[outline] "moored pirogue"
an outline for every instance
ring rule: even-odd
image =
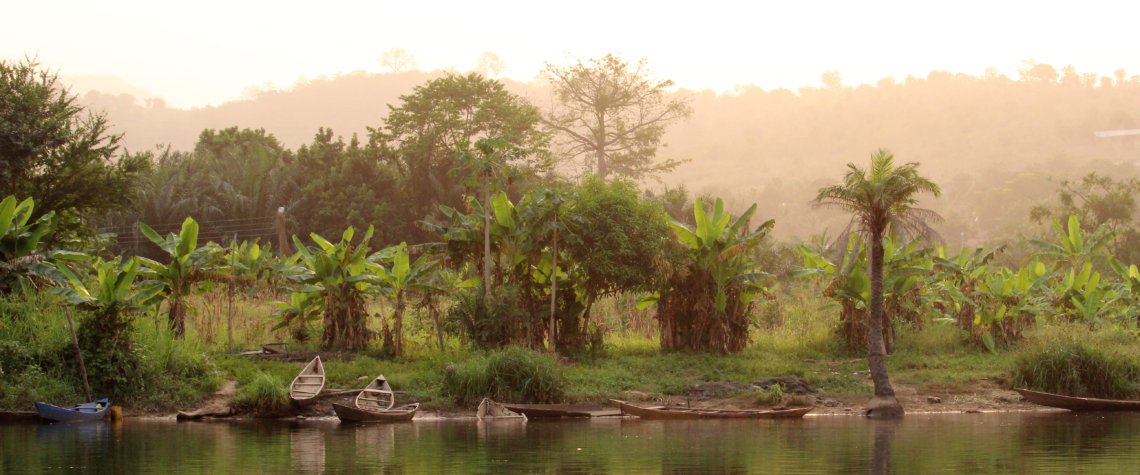
[[[1014,388],[1028,402],[1039,405],[1076,411],[1140,411],[1140,400],[1115,400],[1069,396],[1055,394],[1025,389]]]
[[[365,422],[386,421],[391,422],[412,420],[419,407],[419,402],[398,407],[393,407],[395,402],[394,393],[382,373],[371,381],[358,395],[353,402],[355,407],[334,403],[333,408],[339,419],[346,422]]]
[[[623,413],[646,419],[772,419],[801,418],[814,408],[809,407],[786,409],[760,410],[744,410],[693,408],[658,406],[638,406],[625,401],[610,399],[609,402],[620,409]]]
[[[295,378],[290,386],[290,391],[289,395],[292,403],[301,407],[309,406],[316,402],[318,396],[323,388],[326,379],[322,362],[319,355],[316,355]]]

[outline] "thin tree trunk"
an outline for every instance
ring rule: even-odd
[[[445,350],[445,345],[442,327],[439,316],[438,310],[433,303],[427,305],[435,326],[439,347],[441,352]]]
[[[604,112],[598,111],[597,114],[598,124],[598,128],[595,134],[596,143],[595,154],[598,175],[602,180],[606,179],[609,172],[605,152],[606,124]]]
[[[556,322],[557,279],[558,273],[558,241],[557,218],[557,210],[555,218],[555,224],[553,242],[553,252],[551,276],[550,324],[548,330],[551,350],[556,350],[556,338],[555,334]]]
[[[491,262],[490,239],[490,217],[491,209],[489,185],[489,177],[485,172],[484,177],[484,206],[484,262],[483,303],[485,307],[488,302],[489,292],[489,288],[491,284]]]
[[[77,352],[77,358],[80,369],[84,391],[88,401],[92,401],[93,399],[91,390],[89,384],[81,349],[79,345],[74,327],[70,308],[65,308],[69,328],[75,348]]]
[[[183,339],[185,331],[184,314],[184,305],[180,293],[176,292],[171,300],[169,315],[170,325],[176,339]]]
[[[395,356],[403,356],[403,346],[402,323],[405,306],[404,294],[401,292],[397,294],[394,319],[395,343]]]

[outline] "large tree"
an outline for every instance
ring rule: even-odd
[[[288,214],[297,221],[301,233],[313,232],[323,236],[334,235],[349,227],[364,229],[371,225],[376,226],[378,240],[382,243],[394,241],[407,234],[414,222],[405,221],[399,210],[406,206],[398,185],[399,181],[394,167],[380,161],[359,143],[355,135],[347,143],[340,137],[334,138],[332,129],[321,128],[310,144],[301,146],[297,151],[291,172],[299,186],[297,205]]]
[[[916,162],[895,167],[893,154],[880,148],[872,157],[870,169],[866,171],[849,162],[843,184],[828,186],[820,189],[814,201],[818,205],[834,206],[853,214],[852,223],[869,242],[871,250],[869,269],[871,284],[871,317],[868,344],[869,367],[874,385],[874,398],[868,406],[868,416],[901,417],[904,409],[896,398],[888,376],[884,358],[883,328],[885,319],[883,290],[884,246],[884,235],[892,231],[902,235],[931,235],[928,222],[938,218],[934,212],[916,207],[918,195],[927,191],[936,197],[941,194],[938,185],[918,174]]]
[[[148,167],[146,158],[118,153],[121,136],[108,132],[109,126],[105,115],[87,111],[77,103],[77,97],[59,82],[57,74],[41,69],[34,60],[26,59],[19,62],[0,61],[0,196],[12,195],[34,197],[36,217],[54,211],[57,216],[57,235],[66,237],[66,232],[78,228],[78,216],[86,213],[120,209],[129,206],[136,189],[136,177]]]
[[[632,65],[612,55],[564,67],[547,64],[545,74],[552,84],[557,100],[544,122],[557,133],[557,142],[564,159],[581,161],[603,179],[613,176],[636,179],[675,168],[681,162],[671,159],[653,162],[667,125],[692,114],[687,101],[675,97],[667,90],[674,85],[672,81],[651,79],[646,69],[646,60],[641,60]]]
[[[438,205],[458,207],[463,205],[464,179],[461,175],[461,163],[457,158],[457,149],[480,140],[495,137],[526,153],[517,154],[509,165],[532,170],[545,167],[546,148],[549,141],[548,135],[540,129],[540,115],[537,109],[523,99],[506,91],[501,83],[473,73],[465,76],[452,74],[416,87],[412,94],[401,97],[399,106],[392,106],[383,128],[369,128],[370,138],[369,145],[394,163],[406,179],[408,221],[416,221],[437,210]],[[410,242],[427,236],[406,236]]]

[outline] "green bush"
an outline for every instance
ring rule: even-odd
[[[281,414],[287,411],[289,407],[287,384],[275,376],[264,372],[260,372],[247,384],[242,386],[235,398],[233,404],[236,409],[254,412],[259,415],[268,416]]]
[[[523,341],[530,332],[527,325],[532,322],[531,316],[518,305],[520,292],[517,287],[506,285],[495,289],[486,304],[478,292],[468,292],[460,294],[457,303],[448,310],[448,319],[452,322],[456,322],[475,345],[483,349],[499,348],[514,342]]]
[[[445,396],[453,397],[459,406],[473,406],[486,396],[499,401],[521,403],[554,403],[563,399],[566,388],[566,379],[557,362],[552,356],[519,347],[509,347],[489,353],[487,357],[474,359],[460,365],[448,365],[445,371],[442,391]]]
[[[1067,325],[1044,334],[1038,340],[1031,343],[1016,357],[1012,372],[1012,380],[1015,386],[1047,392],[1079,396],[1121,399],[1129,399],[1140,393],[1140,363],[1137,359],[1135,351],[1136,342],[1121,344],[1112,335],[1094,334],[1075,325]]]

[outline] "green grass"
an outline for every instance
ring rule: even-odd
[[[263,416],[270,416],[287,413],[289,404],[288,380],[284,380],[273,374],[258,371],[249,382],[241,386],[233,402],[235,407],[240,410],[250,411]]]
[[[1083,325],[1063,324],[1039,331],[1017,354],[1013,362],[1012,377],[1014,385],[1031,389],[1070,395],[1119,399],[1131,399],[1140,394],[1140,356],[1135,347],[1135,338],[1126,332],[1115,329],[1103,329],[1093,332]]]
[[[810,285],[794,286],[780,292],[778,312],[771,309],[753,325],[750,344],[742,353],[731,355],[660,352],[654,320],[632,308],[633,298],[601,302],[596,320],[609,329],[603,349],[572,360],[543,354],[517,356],[494,370],[487,369],[495,353],[472,349],[455,336],[448,336],[441,352],[430,319],[412,310],[408,313],[407,355],[398,359],[382,359],[378,342],[348,359],[326,358],[327,389],[359,389],[378,374],[385,374],[401,401],[421,401],[425,408],[471,409],[481,395],[496,396],[487,374],[499,375],[503,386],[523,386],[535,377],[535,361],[549,361],[542,371],[561,374],[565,382],[558,399],[569,402],[600,401],[634,391],[656,395],[685,395],[693,385],[704,383],[749,383],[766,377],[801,376],[827,397],[857,403],[871,396],[866,357],[844,351],[835,336],[836,310]],[[175,341],[166,328],[165,314],[137,316],[133,335],[143,361],[132,398],[123,402],[129,408],[162,411],[192,407],[209,397],[226,380],[236,380],[247,403],[275,405],[304,364],[235,356],[227,345],[225,319],[228,306],[224,293],[193,297],[200,306],[187,322],[188,338]],[[925,392],[951,393],[968,391],[982,380],[1011,381],[1016,360],[1035,348],[1047,347],[1061,335],[1078,334],[1096,348],[1133,356],[1140,352],[1137,336],[1125,330],[1088,332],[1051,323],[1029,332],[1021,347],[989,354],[952,326],[929,323],[922,329],[902,328],[897,335],[894,353],[886,358],[892,381]],[[77,401],[84,397],[71,354],[65,315],[56,297],[42,293],[30,299],[0,300],[0,401],[1,409],[28,410],[34,400]],[[269,330],[274,322],[268,302],[241,296],[235,299],[234,350],[259,348],[264,343],[287,340],[290,350],[316,350],[317,338],[301,343],[289,340],[289,334]],[[455,388],[446,390],[447,366],[464,369],[470,388],[458,399]],[[369,309],[375,313],[389,310],[378,303]],[[369,322],[374,330],[379,318]]]

